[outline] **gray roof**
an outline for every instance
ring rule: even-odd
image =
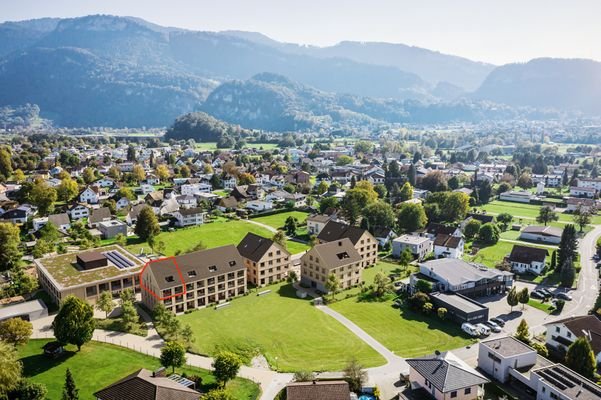
[[[89,223],[95,223],[100,222],[105,219],[109,219],[112,217],[110,211],[108,207],[100,207],[102,208],[94,209],[90,215],[89,219]]]
[[[445,393],[490,382],[489,380],[468,365],[450,352],[443,352],[439,356],[435,355],[422,358],[408,359],[407,362],[413,369],[430,382],[441,392]]]
[[[544,379],[545,383],[557,390],[570,399],[579,400],[597,400],[601,398],[601,386],[587,379],[561,364],[555,364],[553,365],[532,371],[532,373]]]
[[[362,258],[351,242],[349,238],[344,238],[344,239],[317,245],[306,254],[313,252],[317,253],[317,256],[322,260],[321,265],[329,269],[336,268],[359,262],[361,262]],[[307,256],[304,254],[303,258]]]
[[[282,252],[283,256],[288,256],[290,253],[272,240],[253,233],[249,232],[238,245],[237,248],[241,256],[257,263],[262,258],[272,245],[276,245]]]
[[[444,258],[429,261],[419,264],[422,273],[427,276],[429,271],[431,271],[449,283],[454,286],[469,282],[475,282],[484,279],[494,279],[503,276],[513,274],[498,270],[472,264],[460,259]]]
[[[522,230],[522,233],[536,234],[546,236],[561,237],[563,230],[560,228],[548,226],[528,226]]]
[[[451,293],[450,294],[438,292],[430,293],[430,297],[438,299],[443,302],[447,304],[463,311],[469,313],[485,309],[487,307],[475,301],[463,296]]]
[[[63,226],[61,225],[66,225],[70,224],[70,220],[68,214],[66,213],[62,213],[58,214],[48,215],[48,222],[53,224],[58,227]]]
[[[350,239],[353,244],[356,244],[359,239],[366,231],[366,230],[349,225],[339,222],[333,221],[329,221],[324,227],[319,234],[317,238],[322,241],[328,242],[335,241],[341,239],[346,238]]]
[[[153,377],[151,372],[145,369],[141,369],[136,372],[101,390],[93,394],[100,400],[198,400],[201,394],[193,390],[165,377]]]
[[[504,357],[510,357],[536,351],[529,346],[518,340],[512,336],[505,336],[507,337],[502,337],[484,341],[480,343],[498,354]]]
[[[313,381],[311,382],[297,382],[289,383],[286,387],[287,400],[350,400],[350,391],[348,383],[345,381]]]
[[[0,320],[8,319],[17,316],[28,314],[32,312],[42,311],[42,310],[46,309],[46,306],[41,300],[38,299],[0,307]]]
[[[202,207],[196,207],[194,208],[189,208],[187,209],[183,208],[178,210],[178,211],[182,216],[186,216],[191,215],[200,214],[204,213],[204,211]]]

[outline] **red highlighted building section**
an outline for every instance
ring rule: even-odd
[[[178,265],[175,257],[165,257],[147,262],[139,273],[140,289],[146,292],[156,299],[162,301],[186,295],[186,285],[181,271]],[[165,296],[161,293],[157,293],[145,284],[145,274],[149,274],[150,268],[154,269],[161,268],[161,275],[172,277],[174,281],[172,286],[177,286],[181,285],[183,291]]]

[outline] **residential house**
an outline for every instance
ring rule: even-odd
[[[299,193],[289,193],[283,190],[279,190],[268,194],[265,196],[265,200],[271,201],[277,203],[291,203],[294,208],[301,208],[306,206],[306,195]]]
[[[409,249],[414,257],[420,261],[430,253],[433,251],[433,242],[430,238],[416,235],[405,234],[395,238],[392,242],[392,257],[399,258],[401,254],[407,249]]]
[[[458,237],[451,234],[438,234],[434,239],[434,251],[435,257],[440,258],[440,257],[449,258],[461,259],[463,257],[465,241],[464,241],[463,237]]]
[[[112,178],[104,177],[94,182],[95,185],[102,188],[111,188],[115,186],[115,182]]]
[[[0,219],[6,222],[10,222],[14,224],[26,224],[27,220],[31,215],[28,210],[20,207],[13,209],[9,210],[0,215]]]
[[[108,221],[102,221],[97,224],[97,228],[101,233],[103,239],[110,239],[115,237],[120,234],[126,237],[127,235],[127,227],[126,223],[116,219],[112,219]]]
[[[509,191],[500,194],[499,199],[503,201],[523,203],[531,203],[529,202],[537,197],[528,191]]]
[[[131,207],[131,208],[126,216],[126,221],[129,226],[134,225],[137,221],[138,216],[140,212],[143,208],[148,206],[148,205],[144,203],[140,203]]]
[[[51,223],[56,226],[59,230],[63,232],[67,232],[71,227],[71,225],[69,217],[67,213],[60,213],[58,214],[53,214],[48,216],[48,222]]]
[[[458,357],[449,351],[441,353],[437,352],[436,354],[420,358],[407,359],[410,368],[409,377],[411,388],[414,390],[422,390],[429,394],[434,398],[438,400],[456,399],[461,400],[471,400],[484,397],[484,386],[489,380]]]
[[[236,178],[233,176],[226,176],[228,177],[224,178],[222,182],[223,184],[224,189],[233,189],[237,184]]]
[[[519,380],[518,370],[534,366],[537,362],[538,356],[535,350],[521,341],[512,336],[507,336],[481,341],[478,346],[478,368],[496,380],[502,383],[506,383],[513,379],[512,375],[517,375]]]
[[[350,239],[356,249],[362,257],[362,268],[377,264],[378,241],[366,230],[331,220],[324,227],[317,237],[318,243],[324,243],[338,241],[341,239],[346,238]]]
[[[351,395],[348,382],[341,380],[334,380],[320,381],[312,380],[314,381],[302,382],[293,382],[286,385],[286,400],[351,400]]]
[[[585,337],[591,345],[598,365],[601,364],[601,321],[595,315],[586,315],[584,316],[574,316],[562,319],[545,324],[546,330],[546,343],[550,348],[554,350],[559,354],[564,354],[572,343],[579,337]]]
[[[282,246],[270,239],[251,233],[247,233],[237,247],[240,254],[244,259],[244,264],[247,269],[247,281],[252,283],[257,286],[262,286],[280,281],[286,278],[291,267],[290,253]]]
[[[100,207],[102,208],[93,209],[89,217],[88,221],[88,225],[93,228],[96,228],[99,223],[109,221],[113,218],[112,217],[109,207]]]
[[[78,198],[81,203],[93,204],[97,204],[99,201],[99,190],[98,186],[88,186],[79,194]]]
[[[547,249],[518,245],[514,245],[510,254],[507,260],[511,265],[513,271],[520,274],[527,273],[531,273],[539,276],[544,271],[546,258],[549,254]]]
[[[236,209],[238,206],[238,202],[235,197],[231,196],[223,198],[221,198],[217,201],[216,206],[216,208],[223,212],[231,211]]]
[[[89,207],[83,204],[73,204],[68,210],[68,212],[72,220],[76,220],[84,218],[88,218],[90,215],[90,211]]]
[[[319,234],[330,220],[336,221],[337,219],[336,214],[327,215],[325,214],[313,214],[307,217],[307,228],[310,235],[319,235]]]
[[[340,289],[346,289],[358,284],[361,282],[362,258],[349,238],[345,237],[337,240],[316,245],[305,253],[301,258],[301,282],[313,288],[321,291],[327,293],[326,283],[329,275],[334,274],[338,278],[340,285]]]
[[[176,200],[180,207],[186,209],[190,208],[194,208],[198,206],[198,202],[196,197],[193,195],[187,194],[189,195],[180,195],[176,197]]]
[[[585,187],[571,186],[570,189],[570,196],[582,198],[594,198],[598,191],[594,188],[592,187]]]
[[[397,237],[396,233],[393,229],[386,227],[377,227],[373,229],[373,235],[378,242],[379,246],[383,248],[389,244],[393,239]]]
[[[579,187],[588,188],[592,188],[596,190],[597,192],[601,192],[601,178],[578,178],[577,185]]]
[[[586,212],[595,213],[597,210],[597,205],[595,200],[590,198],[575,198],[571,197],[566,200],[567,207],[565,211],[571,212],[575,212],[580,209]]]
[[[201,207],[197,207],[193,208],[182,208],[172,213],[174,217],[176,221],[175,225],[179,227],[194,226],[203,224],[206,214]]]
[[[257,200],[252,200],[247,202],[245,206],[246,208],[256,212],[266,211],[274,209],[273,208],[273,203],[269,201]]]
[[[424,231],[420,232],[422,236],[426,236],[433,240],[440,235],[452,236],[460,238],[464,236],[460,228],[450,225],[446,225],[438,223],[431,223],[427,225]]]
[[[168,311],[179,313],[226,301],[247,292],[246,270],[243,259],[234,245],[228,245],[199,251],[149,263],[141,278],[141,284],[146,290],[142,290],[142,300],[146,307],[153,310],[157,303],[164,304]]]
[[[126,197],[120,197],[116,202],[116,210],[122,210],[130,206],[131,205],[131,201]]]
[[[540,242],[556,244],[560,243],[563,230],[560,228],[548,226],[528,226],[522,230],[518,239]]]

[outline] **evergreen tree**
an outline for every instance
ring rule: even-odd
[[[574,341],[569,347],[566,356],[565,362],[568,367],[574,371],[590,379],[593,379],[596,371],[596,359],[592,348],[586,336],[581,336]]]
[[[508,304],[511,308],[511,312],[513,311],[513,307],[517,305],[519,301],[519,300],[516,287],[512,287],[510,291],[509,291],[507,295],[506,300]]]
[[[63,391],[62,396],[62,400],[79,400],[79,391],[76,386],[74,379],[69,368],[67,368],[65,382]]]
[[[530,298],[528,288],[524,287],[519,293],[518,296],[518,300],[522,305],[522,309],[524,309],[525,304],[527,304],[529,302]]]
[[[405,182],[401,188],[399,192],[399,201],[403,202],[412,199],[414,191],[413,188],[409,182]]]
[[[354,174],[351,178],[350,183],[350,187],[351,189],[355,188],[356,184],[356,178]]]
[[[489,202],[493,192],[492,187],[489,181],[488,180],[484,180],[479,186],[478,191],[478,196],[481,204],[486,204]]]
[[[528,325],[525,319],[522,319],[519,324],[516,331],[515,337],[519,340],[527,344],[529,344],[530,340],[530,336],[529,329]]]
[[[561,285],[565,287],[572,287],[575,279],[575,271],[572,259],[568,258],[561,267],[560,274]]]
[[[558,251],[557,260],[557,264],[561,270],[565,263],[568,258],[574,260],[577,255],[577,246],[576,229],[574,225],[569,224],[564,227],[561,238]]]
[[[415,187],[416,183],[416,169],[414,164],[411,164],[409,167],[407,175],[408,182],[409,182],[411,186]]]
[[[553,250],[551,258],[550,269],[553,270],[556,268],[557,264],[557,250]]]

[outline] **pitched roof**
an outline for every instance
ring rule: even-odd
[[[316,245],[307,254],[312,252],[317,253],[317,255],[322,261],[321,265],[331,270],[339,267],[359,262],[363,259],[348,238],[343,238],[343,239]]]
[[[183,216],[194,215],[203,213],[204,212],[202,207],[196,207],[192,208],[184,209],[186,208],[181,208],[177,211]]]
[[[453,226],[440,224],[438,223],[430,223],[426,228],[427,233],[435,236],[440,234],[451,235],[457,230],[457,228]]]
[[[140,369],[132,374],[95,393],[94,396],[100,400],[198,400],[200,396],[199,393],[172,380],[165,377],[153,377],[151,372],[144,369]]]
[[[444,352],[439,355],[435,355],[423,358],[409,359],[406,362],[418,373],[433,384],[440,392],[445,393],[489,382],[489,380],[468,365],[460,359],[450,352]]]
[[[522,230],[522,233],[537,234],[537,235],[557,237],[561,237],[563,230],[559,228],[548,226],[528,226]]]
[[[579,337],[583,336],[587,336],[595,354],[596,355],[601,353],[601,321],[596,316],[590,315],[583,316],[575,316],[551,322],[545,325],[556,324],[563,324],[575,335]]]
[[[459,247],[461,243],[462,239],[461,237],[452,236],[451,234],[439,234],[435,236],[434,244],[435,246],[439,246],[443,247],[452,248],[454,249]]]
[[[297,382],[291,383],[286,386],[287,400],[348,400],[350,397],[350,391],[348,383],[345,381],[314,381],[312,382]]]
[[[329,242],[339,240],[344,238],[348,238],[355,245],[361,237],[366,231],[366,230],[345,224],[340,222],[332,221],[330,219],[319,234],[317,238],[321,241]]]
[[[544,262],[546,258],[549,254],[547,249],[518,245],[514,245],[508,260],[512,261],[517,262],[525,264],[529,264],[534,261],[539,262]]]
[[[96,209],[92,210],[92,212],[89,218],[89,223],[95,223],[100,222],[105,219],[110,219],[111,215],[110,211],[108,207],[103,207]]]
[[[68,215],[65,213],[62,213],[58,214],[53,214],[48,216],[48,222],[53,224],[59,227],[63,225],[67,225],[70,224],[70,220]]]
[[[289,255],[287,251],[272,240],[255,234],[250,231],[242,240],[238,245],[237,248],[239,252],[243,257],[255,262],[258,262],[274,244],[284,252],[284,254]]]

